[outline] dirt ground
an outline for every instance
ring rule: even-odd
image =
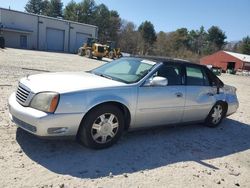
[[[250,187],[250,97],[250,77],[231,75],[224,75],[220,77],[225,83],[236,86],[240,105],[238,112],[225,119],[219,127],[214,129],[196,124],[185,126],[162,128],[126,133],[118,143],[111,148],[97,151],[88,149],[71,140],[44,140],[31,135],[19,129],[9,120],[7,102],[9,95],[15,91],[18,81],[23,76],[49,71],[71,71],[88,70],[106,62],[104,61],[91,60],[76,55],[12,49],[0,50],[0,187],[46,187],[108,187],[218,187]]]

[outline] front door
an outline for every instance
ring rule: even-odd
[[[136,114],[136,118],[135,127],[144,127],[158,125],[163,125],[177,123],[181,122],[182,119],[185,100],[185,87],[182,83],[182,74],[181,67],[177,65],[163,65],[155,72],[154,76],[159,76],[167,78],[168,82],[168,86],[143,86],[139,87],[138,92],[138,100]]]

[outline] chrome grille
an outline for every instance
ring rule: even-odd
[[[30,94],[30,90],[29,89],[24,87],[23,85],[22,87],[20,83],[16,92],[16,100],[21,104],[25,106],[28,106],[29,101],[28,100]]]

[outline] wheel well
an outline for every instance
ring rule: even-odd
[[[129,130],[128,129],[130,125],[131,117],[129,109],[123,104],[118,102],[111,101],[109,102],[105,102],[97,105],[91,108],[84,116],[81,121],[80,125],[78,129],[78,133],[81,126],[82,122],[84,122],[85,119],[90,112],[91,114],[91,111],[103,105],[107,105],[107,104],[111,105],[110,104],[115,106],[119,108],[122,112],[124,114],[125,126],[125,130]]]
[[[224,116],[226,116],[228,108],[228,105],[226,101],[217,101],[217,103],[221,103],[223,106],[225,110],[225,112]]]

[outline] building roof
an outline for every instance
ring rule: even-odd
[[[61,18],[56,18],[43,15],[36,14],[25,12],[15,10],[9,9],[4,8],[0,7],[0,11],[1,9],[6,11],[10,11],[23,14],[34,16],[41,17],[54,20],[65,22],[72,23],[80,25],[83,25],[91,27],[98,28],[97,26],[89,24],[82,23],[68,20],[65,20]]]
[[[233,52],[223,51],[224,52],[240,60],[244,62],[250,63],[250,55],[242,54]]]
[[[32,30],[20,29],[21,28],[9,27],[3,27],[2,29],[5,31],[10,31],[20,33],[24,33],[29,34],[33,32]]]

